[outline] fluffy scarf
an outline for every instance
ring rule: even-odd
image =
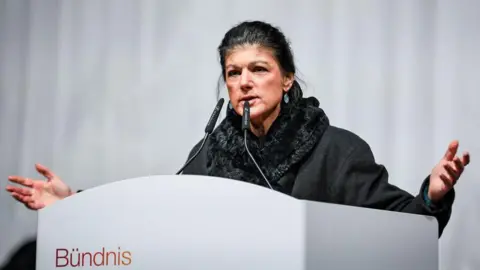
[[[310,153],[321,138],[329,123],[327,116],[319,106],[318,99],[312,98],[300,98],[297,102],[282,103],[281,111],[264,138],[259,138],[251,133],[248,134],[247,141],[249,149],[265,175],[274,186],[284,174],[304,160]],[[207,169],[209,175],[245,181],[265,186],[265,182],[258,170],[246,151],[244,145],[244,137],[241,127],[241,116],[236,115],[232,110],[228,110],[227,115],[212,134],[207,149]]]

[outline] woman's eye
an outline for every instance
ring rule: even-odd
[[[228,77],[229,77],[233,76],[238,75],[241,73],[237,71],[230,71],[227,73]]]
[[[254,72],[262,72],[267,71],[267,69],[263,67],[255,67],[254,70]]]

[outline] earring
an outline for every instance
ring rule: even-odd
[[[231,101],[229,101],[228,105],[228,109],[231,110],[233,109],[233,107],[231,103]]]
[[[284,102],[287,104],[289,103],[289,98],[288,93],[285,93],[283,97]]]

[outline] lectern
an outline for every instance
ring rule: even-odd
[[[438,224],[434,218],[425,216],[300,200],[266,188],[235,180],[203,176],[151,176],[124,180],[96,187],[67,198],[39,211],[37,249],[37,270],[66,269],[127,269],[150,270],[297,270],[312,269],[335,270],[438,270]]]

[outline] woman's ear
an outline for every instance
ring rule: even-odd
[[[293,73],[289,73],[285,75],[283,81],[283,88],[284,92],[290,91],[288,90],[292,87],[294,80],[294,75]]]

